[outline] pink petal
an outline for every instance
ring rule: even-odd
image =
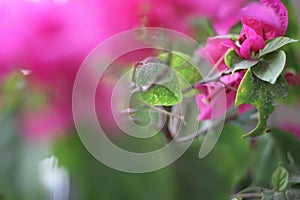
[[[280,19],[281,28],[281,32],[280,34],[282,37],[285,33],[287,29],[288,25],[288,12],[284,4],[279,0],[261,0],[262,3],[266,6],[272,8]]]
[[[257,35],[261,36],[262,38],[263,34],[262,31],[260,31],[260,28],[259,31],[261,32],[259,32],[255,31],[254,29],[249,26],[245,24],[244,23],[240,34],[239,41],[241,45],[247,38],[253,37]]]
[[[250,27],[255,30],[255,32],[259,35],[263,35],[263,38],[266,40],[272,39],[276,37],[283,36],[285,33],[287,25],[284,21],[283,23],[283,17],[279,16],[273,8],[264,6],[257,3],[253,3],[243,9],[242,8],[241,17],[242,24],[248,25]]]
[[[213,27],[217,35],[224,35],[229,33],[231,29],[239,20],[239,15],[237,13],[233,13],[235,14],[229,16],[226,18],[218,19],[213,21]]]
[[[43,108],[39,110],[33,110],[25,113],[22,117],[22,130],[25,134],[25,136],[31,140],[36,141],[44,141],[49,139],[53,139],[53,137],[57,137],[59,135],[63,135],[68,133],[68,131],[72,125],[71,116],[70,112],[67,111],[63,108],[58,108],[54,104],[49,108]]]
[[[231,88],[237,89],[241,81],[244,74],[244,71],[240,72],[237,72],[233,75],[227,75],[222,77],[220,80],[228,86],[230,86],[230,88],[221,83],[217,82],[211,82],[204,84],[196,85],[195,88],[199,90],[201,94],[196,95],[196,99],[198,106],[200,110],[200,115],[198,116],[198,120],[208,120],[215,119],[223,115],[233,104],[235,100],[236,96],[236,91]]]
[[[211,20],[213,25],[213,27],[217,35],[223,35],[229,33],[230,29],[238,22],[239,18],[239,12],[241,8],[246,2],[246,0],[213,0],[208,2],[207,0],[175,0],[180,2],[185,5],[188,5],[193,9],[201,16],[205,17]]]
[[[200,55],[200,56],[213,66],[222,58],[229,48],[221,44],[224,42],[229,40],[231,39],[223,38],[209,38],[207,44],[204,48],[200,48],[200,49],[196,51],[196,54]],[[224,62],[223,60],[217,67],[218,71],[223,72],[223,71],[228,69],[228,68]]]
[[[223,42],[222,41],[222,45],[229,48],[230,49],[236,50],[235,51],[240,57],[242,57],[240,53],[240,49],[235,43],[233,40],[227,40]]]
[[[240,84],[238,83],[242,80],[244,73],[244,71],[240,71],[242,72],[237,72],[233,74],[235,75],[228,75],[221,77],[220,81],[221,80],[224,83],[228,85],[235,86],[236,83]]]
[[[251,59],[252,57],[252,52],[256,53],[260,50],[264,48],[265,44],[263,38],[257,35],[258,36],[251,37],[245,40],[242,44],[241,49],[240,47],[240,52],[243,58],[247,59]]]
[[[197,86],[196,85],[196,89],[200,89],[198,90],[204,93],[196,95],[196,99],[198,107],[200,110],[200,115],[198,116],[198,120],[208,120],[215,119],[221,116],[225,113],[227,108],[226,105],[226,98],[225,94],[224,87],[221,83],[212,82],[205,84],[204,84]]]

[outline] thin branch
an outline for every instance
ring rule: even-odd
[[[171,66],[171,63],[173,55],[171,52],[168,52],[168,57],[166,62],[167,66]]]
[[[173,138],[177,137],[176,136],[177,130],[179,130],[182,120],[177,120],[179,119],[175,118],[174,119],[170,121],[170,125],[172,126],[169,126],[169,130]],[[173,112],[175,113],[179,113],[179,115],[182,115],[181,108],[180,110],[179,106],[174,106],[173,108]]]
[[[233,87],[228,84],[227,84],[224,82],[220,80],[217,82],[219,82],[229,89],[234,91],[237,92],[237,89]]]
[[[212,69],[208,74],[207,76],[209,77],[213,74],[212,73],[216,71],[218,66],[223,62],[225,55],[224,53],[214,65],[212,68]]]
[[[160,109],[162,108],[157,107],[147,104],[144,105],[162,114],[164,114],[170,117],[174,117],[179,119],[183,121],[184,121],[184,116],[177,115],[172,113],[172,112],[167,111],[164,109]],[[184,123],[186,123],[185,121]]]
[[[206,134],[206,132],[210,129],[215,128],[223,124],[224,122],[222,121],[214,124],[212,124],[212,125],[205,128],[200,129],[200,130],[195,133],[185,136],[178,138],[175,137],[174,140],[177,142],[184,142],[195,139],[196,138]],[[228,121],[237,117],[237,114],[236,113],[230,116],[226,117],[225,121]]]
[[[175,138],[174,137],[171,132],[168,126],[168,125],[170,121],[170,116],[167,117],[162,129],[161,130],[161,131],[168,140],[171,141]],[[168,111],[165,111],[170,113],[171,109],[171,107],[163,107]]]
[[[192,86],[188,87],[182,90],[182,93],[185,94],[195,88],[193,87],[195,86]]]
[[[230,70],[226,70],[228,71],[225,71],[216,75],[217,76],[210,77],[212,78],[203,79],[200,81],[195,84],[203,84],[209,82],[214,82],[219,81],[222,76],[228,75],[232,73],[232,71]]]

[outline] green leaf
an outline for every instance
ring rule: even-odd
[[[158,58],[163,61],[168,65],[171,67],[178,73],[186,79],[189,84],[194,84],[202,79],[202,77],[197,69],[197,67],[192,60],[193,59],[189,56],[185,54],[177,52],[170,52],[172,53],[167,53],[161,54]]]
[[[257,65],[256,65],[252,68],[252,72],[259,78],[264,81],[274,84],[280,75],[284,68],[286,61],[286,56],[284,51],[280,50],[280,51],[269,54],[262,58]]]
[[[137,95],[132,95],[129,102],[129,108],[132,109],[130,113],[129,111],[129,115],[132,121],[136,123],[137,125],[142,126],[146,126],[150,124],[151,123],[151,119],[149,114],[150,112],[150,108],[148,107],[142,102],[140,100],[139,94],[135,94]]]
[[[285,190],[285,189],[287,186],[289,177],[289,173],[288,172],[284,167],[280,166],[275,170],[275,171],[272,176],[272,183],[274,186],[276,191],[281,191]]]
[[[258,78],[253,74],[250,68],[245,75],[238,89],[235,103],[236,107],[242,104],[249,104],[253,105],[257,108],[259,116],[259,120],[256,128],[243,136],[245,137],[262,135],[264,133],[269,131],[266,124],[269,116],[272,112],[274,110],[274,106],[276,102],[287,98],[287,87],[284,78],[280,77],[277,80],[273,85],[267,82],[263,81]]]
[[[136,80],[137,86],[143,90],[138,93],[142,101],[150,105],[154,106],[158,105],[169,106],[174,105],[182,101],[182,93],[179,81],[175,71],[171,68],[162,63],[151,62],[144,64],[142,68],[138,71]]]
[[[155,106],[159,105],[166,106],[171,106],[176,104],[180,102],[178,97],[171,91],[165,87],[155,85],[157,86],[153,86],[152,88],[145,92],[140,92],[139,95],[140,99],[142,99],[142,101],[150,105]]]
[[[225,64],[232,70],[232,74],[233,73],[238,70],[247,69],[255,65],[260,61],[256,60],[245,60],[240,57],[239,56],[235,51],[236,50],[231,49],[229,50],[228,50],[225,56]]]
[[[278,49],[290,43],[296,42],[299,40],[295,40],[287,37],[280,37],[267,41],[265,46],[264,49],[262,49],[259,53],[259,57],[261,57],[267,54],[277,50]]]

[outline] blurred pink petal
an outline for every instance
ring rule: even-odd
[[[0,51],[0,79],[12,70],[19,69],[27,69],[32,72],[28,77],[31,85],[42,85],[44,89],[40,91],[49,97],[47,107],[52,107],[45,110],[33,110],[24,114],[29,116],[27,120],[24,116],[24,130],[34,136],[56,132],[67,132],[66,127],[71,128],[72,124],[71,106],[73,84],[78,70],[84,59],[97,44],[115,34],[133,28],[144,26],[156,26],[170,28],[190,34],[193,32],[188,21],[191,16],[196,15],[194,7],[181,7],[178,1],[167,0],[163,1],[155,0],[126,0],[122,1],[116,0],[109,1],[97,0],[70,0],[60,4],[55,3],[49,0],[36,1],[14,0],[0,1],[0,36],[1,40]],[[111,123],[111,112],[109,112],[109,103],[110,97],[107,90],[112,90],[111,86],[107,88],[100,88],[103,92],[102,97],[99,101],[106,110],[104,119],[105,123]],[[145,54],[139,53],[130,55],[139,60],[144,56],[148,56],[149,52]],[[127,41],[129,45],[133,41]]]
[[[274,110],[269,119],[269,124],[272,126],[282,129],[291,133],[297,137],[300,141],[300,120],[299,116],[300,104],[299,98],[298,100],[295,104],[291,105],[286,105],[280,104],[276,106]]]
[[[246,2],[246,0],[212,0],[208,2],[209,1],[203,0],[177,0],[179,1],[183,4],[190,7],[191,10],[194,10],[195,13],[212,21],[213,27],[217,35],[224,35],[228,33],[229,33],[230,29],[239,21],[239,12],[242,7]]]
[[[240,20],[238,12],[238,8],[236,11],[236,12],[231,15],[227,16],[226,18],[216,19],[213,22],[213,27],[217,35],[225,35],[229,33],[232,27],[234,27],[238,22]]]
[[[200,115],[198,116],[198,120],[208,120],[215,119],[219,117],[225,113],[226,109],[222,104],[226,104],[227,106],[226,100],[220,92],[220,90],[224,90],[224,86],[220,83],[214,82],[208,82],[210,83],[195,86],[195,88],[199,90],[202,93],[196,95],[196,99],[198,107],[200,110]],[[212,113],[213,109],[215,111]]]
[[[70,129],[69,125],[71,122],[71,116],[69,116],[68,112],[65,112],[64,109],[60,109],[57,107],[53,107],[49,108],[44,108],[40,110],[34,110],[24,113],[22,120],[22,131],[28,139],[35,141],[41,141],[51,139],[60,135],[65,135],[68,130]],[[56,105],[51,105],[54,106]]]
[[[286,72],[284,75],[284,77],[289,85],[294,86],[296,86],[298,84],[297,81],[295,73],[291,72]]]
[[[206,120],[215,119],[223,115],[233,104],[235,100],[236,96],[236,91],[242,79],[245,72],[244,71],[240,72],[236,72],[233,76],[229,75],[224,76],[219,80],[222,82],[211,82],[204,84],[199,84],[194,87],[202,93],[196,95],[196,99],[198,106],[200,110],[200,115],[198,116],[198,120]],[[252,108],[252,107],[248,105],[244,105],[241,109],[242,112],[246,112],[248,110]],[[221,90],[224,90],[226,96],[223,96]]]
[[[300,125],[298,124],[294,124],[290,122],[286,121],[285,121],[280,128],[282,128],[282,129],[291,133],[295,136],[300,140]]]
[[[228,51],[229,48],[222,44],[228,41],[230,41],[230,39],[224,38],[209,38],[205,47],[203,48],[201,48],[196,51],[196,55],[198,55],[204,59],[213,66],[217,63],[220,63],[220,64],[216,66],[219,72],[222,72],[228,69],[230,69],[226,65],[223,58],[224,54]],[[220,61],[220,59],[222,59],[221,62]]]

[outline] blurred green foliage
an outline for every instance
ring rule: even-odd
[[[145,174],[129,174],[116,171],[105,166],[91,156],[83,146],[80,141],[77,135],[64,139],[57,143],[54,153],[59,159],[61,165],[65,166],[69,169],[72,178],[71,199],[113,199],[132,199],[161,199],[165,200],[184,199],[226,199],[233,191],[237,182],[246,175],[248,165],[250,158],[249,142],[241,138],[243,131],[232,125],[227,125],[224,130],[220,140],[211,154],[207,157],[201,160],[197,157],[200,145],[200,142],[196,142],[180,159],[170,166],[159,171]]]

